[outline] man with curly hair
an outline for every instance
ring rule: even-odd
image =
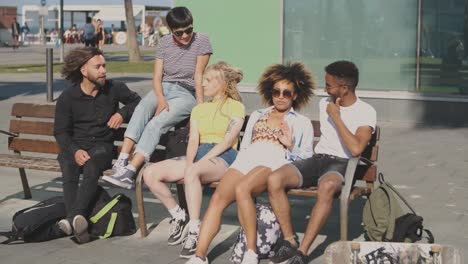
[[[89,47],[83,47],[72,50],[65,58],[65,62],[61,73],[64,78],[72,83],[72,86],[64,90],[58,99],[56,107],[54,127],[54,135],[61,150],[58,156],[58,160],[62,171],[64,199],[68,218],[59,221],[58,225],[63,232],[68,235],[74,234],[79,243],[89,242],[89,236],[87,232],[87,210],[96,193],[99,177],[105,169],[110,168],[115,151],[113,142],[116,131],[124,121],[128,121],[140,99],[138,94],[130,90],[124,83],[106,79],[106,66],[102,51]],[[80,186],[78,183],[81,172],[84,175]],[[119,109],[119,103],[126,105]]]
[[[272,173],[268,178],[268,185],[269,199],[282,230],[284,238],[277,246],[276,255],[270,260],[274,263],[300,264],[309,262],[307,255],[309,249],[329,215],[331,210],[334,195],[340,191],[344,182],[344,176],[349,158],[359,156],[368,144],[376,125],[376,112],[373,107],[359,99],[355,93],[359,78],[359,72],[354,63],[347,61],[337,61],[325,67],[325,90],[330,97],[320,100],[319,107],[321,138],[315,149],[315,154],[310,158],[303,160],[297,160],[283,166]],[[312,210],[303,240],[299,245],[290,221],[290,205],[286,193],[289,188],[307,188],[311,186],[318,186],[318,198]]]

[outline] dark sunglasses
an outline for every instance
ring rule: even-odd
[[[193,27],[190,27],[184,30],[179,30],[171,32],[175,35],[175,36],[180,37],[185,33],[185,34],[189,35],[193,33]]]
[[[292,98],[293,94],[293,92],[289,90],[286,90],[282,91],[278,89],[273,89],[272,92],[272,96],[275,97],[280,97],[281,95],[281,93],[284,98],[288,99]]]

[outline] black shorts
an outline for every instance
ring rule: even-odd
[[[321,179],[325,175],[333,172],[342,178],[344,183],[344,177],[347,167],[348,159],[325,154],[314,154],[313,156],[307,159],[303,160],[297,160],[286,165],[291,166],[296,169],[299,177],[299,183],[298,188],[307,188],[313,186],[318,186]]]

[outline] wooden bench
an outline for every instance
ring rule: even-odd
[[[15,103],[12,108],[9,131],[0,130],[0,133],[8,135],[8,149],[14,152],[14,154],[0,154],[0,166],[18,168],[20,175],[25,199],[29,199],[32,197],[26,173],[26,169],[56,172],[61,172],[59,164],[56,158],[60,150],[53,134],[55,109],[55,105],[49,104],[41,104]],[[115,137],[115,145],[120,151],[120,143],[123,139],[125,127],[122,127],[117,130]],[[165,158],[164,153],[158,150],[153,153],[151,160],[156,161],[161,160]],[[106,170],[103,175],[111,175],[113,170]],[[165,134],[161,139],[161,145],[168,138]],[[177,126],[184,126],[188,123],[186,121]]]
[[[340,197],[340,234],[341,240],[347,240],[348,228],[348,206],[350,201],[357,197],[370,194],[374,188],[374,184],[377,175],[378,143],[380,136],[380,128],[377,126],[374,134],[373,134],[369,144],[363,152],[361,157],[351,158],[348,163],[345,178],[345,184],[342,189]],[[139,217],[138,221],[141,235],[141,237],[146,237],[148,233],[145,218],[145,214],[142,189],[143,181],[142,174],[144,167],[137,176],[136,185],[136,195]],[[288,194],[293,195],[311,197],[317,196],[317,187],[313,187],[305,189],[293,189],[289,190]],[[180,206],[186,209],[187,207],[184,189],[183,181],[177,182],[177,194]],[[312,120],[314,131],[314,146],[316,145],[321,135],[320,128],[320,121]],[[354,186],[357,180],[365,182],[365,186],[359,187]],[[216,188],[219,182],[216,182],[208,185],[209,187]],[[245,120],[243,130],[244,132],[248,117]]]

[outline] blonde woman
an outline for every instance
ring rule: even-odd
[[[201,184],[205,184],[220,180],[235,159],[237,154],[236,148],[238,143],[238,137],[244,121],[245,111],[237,87],[243,76],[240,70],[232,67],[224,62],[219,62],[208,67],[202,85],[205,95],[211,97],[209,101],[196,106],[191,113],[189,141],[185,157],[180,157],[159,162],[146,168],[143,174],[144,180],[150,189],[168,210],[172,217],[168,241],[170,245],[180,244],[188,234],[180,256],[186,258],[194,254],[198,237],[200,222],[200,211],[202,199],[202,188]],[[165,182],[176,182],[184,178],[188,210],[188,214],[176,202]]]
[[[103,47],[105,42],[105,33],[103,25],[101,20],[99,18],[97,21],[96,31],[97,41],[98,48],[102,51],[103,51]]]

